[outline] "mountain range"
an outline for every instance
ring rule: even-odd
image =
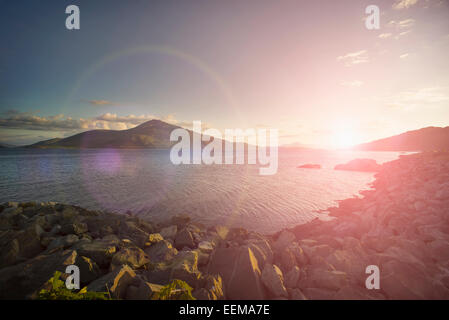
[[[401,134],[386,138],[373,141],[355,146],[353,149],[367,151],[434,151],[449,150],[449,126],[445,127],[428,127],[416,130],[406,132]]]
[[[30,148],[169,148],[178,142],[169,141],[171,131],[180,127],[157,120],[150,120],[133,128],[125,130],[92,130],[81,133],[65,138],[57,138],[43,141],[27,146]],[[403,133],[398,135],[358,145],[352,148],[353,150],[374,151],[420,151],[449,150],[449,126],[447,127],[428,127]],[[192,140],[192,131],[188,130]],[[203,146],[209,142],[203,143]]]

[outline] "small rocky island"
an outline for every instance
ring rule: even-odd
[[[330,221],[315,220],[272,235],[264,235],[239,228],[229,228],[225,226],[205,226],[191,221],[187,215],[174,217],[166,222],[157,224],[134,216],[87,210],[80,207],[57,203],[11,202],[0,205],[0,299],[32,299],[36,293],[56,271],[64,272],[67,265],[79,266],[81,283],[88,291],[97,292],[109,291],[113,299],[154,299],[162,287],[174,279],[184,280],[192,289],[192,296],[198,299],[449,299],[449,153],[431,152],[405,156],[382,165],[370,190],[360,192],[362,196],[340,201],[337,207],[329,208]],[[366,289],[365,282],[368,276],[365,272],[368,265],[378,266],[380,270],[380,289]]]

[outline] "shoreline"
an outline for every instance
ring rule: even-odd
[[[0,295],[1,299],[29,299],[58,270],[64,272],[66,264],[80,265],[82,286],[86,285],[89,291],[103,291],[108,287],[114,299],[153,299],[156,291],[174,279],[183,280],[193,288],[192,295],[199,299],[449,299],[449,183],[449,154],[441,152],[401,155],[398,159],[383,164],[372,183],[374,189],[361,191],[360,196],[339,201],[337,206],[328,208],[332,221],[323,221],[318,218],[306,223],[268,235],[242,229],[222,226],[207,226],[192,222],[188,216],[176,216],[163,223],[156,224],[136,216],[87,210],[80,207],[56,203],[8,203],[0,206],[0,287],[5,288]],[[380,268],[380,290],[370,290],[365,287],[366,269],[371,264]]]

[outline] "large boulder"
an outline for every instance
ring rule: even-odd
[[[63,237],[59,237],[52,240],[47,247],[47,250],[52,250],[56,248],[60,248],[65,249],[70,247],[74,244],[79,241],[79,239],[77,235],[73,234],[69,234]]]
[[[46,255],[42,254],[24,262],[15,265],[0,269],[0,299],[24,299],[29,298],[44,284],[54,275],[55,271],[65,272],[66,267],[75,263],[77,255],[77,252],[72,250],[68,250],[64,251],[58,251],[52,254]]]
[[[265,298],[265,293],[260,278],[261,272],[259,268],[257,260],[251,249],[247,247],[235,247],[231,248],[217,248],[212,255],[208,266],[207,273],[219,275],[221,276],[225,285],[225,290],[227,299],[244,300],[260,300]]]
[[[80,241],[74,245],[73,249],[77,250],[80,255],[87,257],[93,260],[97,263],[100,268],[108,268],[112,259],[112,257],[116,251],[116,246],[109,241],[101,240],[95,240],[91,242],[89,241]]]
[[[135,272],[127,265],[123,265],[122,267],[117,268],[111,272],[96,280],[89,284],[87,288],[88,291],[101,292],[110,292],[113,298],[120,299],[125,298],[126,294],[127,287],[131,284],[136,276]]]
[[[266,264],[262,272],[261,278],[262,282],[268,290],[271,295],[275,298],[278,297],[288,297],[288,293],[284,285],[282,272],[276,265]]]
[[[178,250],[174,248],[173,247],[170,242],[166,241],[167,240],[163,240],[156,243],[145,249],[145,253],[149,256],[151,263],[155,263],[168,262],[172,260],[178,253]]]
[[[163,238],[166,239],[170,239],[174,240],[175,236],[176,238],[177,231],[178,229],[176,225],[171,225],[173,226],[164,227],[166,228],[161,229],[160,233]]]
[[[178,232],[174,240],[175,247],[179,250],[185,247],[191,248],[191,249],[195,247],[195,245],[193,237],[191,233],[185,228]]]
[[[97,264],[92,260],[86,257],[82,256],[77,256],[75,263],[75,265],[79,267],[80,273],[80,281],[83,286],[87,284],[100,277],[101,273],[101,272]]]
[[[190,285],[194,287],[198,287],[198,281],[200,278],[201,274],[198,269],[198,252],[194,251],[181,251],[175,258],[173,262],[170,264],[169,269],[171,270],[170,279],[177,279],[182,280],[186,282]]]
[[[154,299],[156,294],[157,294],[162,290],[163,286],[161,285],[143,281],[141,281],[138,286],[130,285],[127,290],[126,297],[127,300],[149,300]]]
[[[128,247],[124,248],[121,248],[118,252],[113,255],[111,263],[111,270],[122,265],[129,265],[132,269],[137,269],[150,262],[148,255],[141,249],[137,247]]]

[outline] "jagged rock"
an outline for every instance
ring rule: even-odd
[[[276,265],[266,264],[262,272],[261,277],[262,282],[268,290],[273,297],[288,297],[288,293],[284,285],[282,272]]]
[[[291,250],[287,247],[281,253],[280,260],[279,258],[280,265],[283,271],[286,272],[290,271],[296,264],[296,259]]]
[[[193,287],[197,287],[197,283],[200,278],[201,274],[198,269],[198,253],[195,251],[181,251],[175,258],[170,266],[171,272],[170,279],[177,279],[182,280],[186,282]]]
[[[225,296],[222,279],[220,275],[206,275],[199,281],[201,281],[200,286],[207,291],[208,300],[220,300],[225,298]]]
[[[285,230],[281,232],[278,238],[273,245],[274,252],[275,251],[280,251],[289,246],[290,246],[291,243],[296,240],[296,238],[294,234],[288,231]]]
[[[186,229],[181,229],[177,234],[174,241],[175,245],[175,246],[178,250],[183,248],[186,247],[191,248],[191,249],[195,247],[195,244],[191,233]]]
[[[87,241],[78,241],[73,248],[81,255],[89,258],[96,262],[100,268],[108,268],[113,256],[116,251],[116,246],[108,241],[100,240],[95,240],[91,242],[86,240]]]
[[[175,236],[176,238],[177,231],[177,227],[176,225],[172,225],[164,228],[160,231],[161,236],[165,239],[170,239],[174,240]]]
[[[303,266],[307,265],[308,263],[308,259],[305,254],[303,249],[295,242],[293,242],[288,248],[294,256],[298,265]]]
[[[76,251],[70,250],[60,251],[47,255],[40,255],[21,263],[0,269],[0,299],[24,299],[29,298],[47,281],[53,276],[55,271],[65,272],[66,267],[75,263],[77,255]]]
[[[137,269],[150,262],[150,260],[143,250],[137,247],[128,247],[126,248],[121,248],[118,252],[113,255],[111,263],[111,269],[115,268],[122,265],[129,265],[133,269]]]
[[[244,300],[251,299],[258,300],[262,300],[265,296],[260,277],[261,273],[256,259],[251,249],[243,247],[239,248],[235,247],[233,248],[217,248],[213,253],[210,259],[207,273],[221,276],[223,280],[227,299]]]
[[[148,239],[149,245],[154,244],[160,241],[164,240],[164,239],[161,234],[157,233],[151,233],[153,234],[149,234]]]
[[[293,288],[293,289],[288,288],[289,298],[292,300],[307,300],[306,296],[305,296],[301,290],[297,288]]]
[[[287,273],[286,274],[284,278],[284,283],[287,288],[296,288],[301,274],[299,267],[295,266]]]
[[[253,240],[249,241],[248,246],[248,248],[250,248],[254,254],[258,262],[259,267],[263,268],[266,263],[273,263],[273,259],[274,255],[272,250],[270,246],[266,240],[262,239],[256,239],[258,240]]]
[[[171,224],[177,226],[177,228],[181,229],[185,227],[190,221],[191,220],[189,215],[185,214],[178,214],[180,215],[176,215],[171,218]]]
[[[80,235],[87,232],[88,231],[88,227],[86,223],[69,223],[71,224],[66,224],[61,226],[61,228],[60,232],[62,235],[75,234]]]
[[[97,264],[92,260],[86,257],[82,256],[77,256],[75,263],[75,265],[79,267],[80,273],[80,281],[83,286],[87,284],[100,277],[101,273],[101,272]]]
[[[138,287],[131,285],[128,288],[126,294],[126,298],[130,300],[150,300],[154,298],[156,293],[157,294],[162,290],[163,286],[161,285],[156,284],[143,281],[141,281],[139,286]]]
[[[306,297],[307,299],[314,300],[330,300],[334,299],[335,293],[335,291],[327,290],[328,289],[314,288],[304,288],[302,292]]]
[[[55,239],[51,241],[47,247],[47,250],[51,250],[56,248],[60,248],[65,249],[70,247],[74,244],[79,241],[79,237],[73,234],[69,234],[68,236],[62,237],[55,238]]]
[[[0,268],[15,264],[19,259],[20,250],[19,245],[19,243],[17,239],[13,239],[12,241],[7,241],[7,243],[1,245],[0,256]]]
[[[145,253],[149,256],[150,261],[153,263],[167,262],[173,259],[178,253],[177,249],[173,248],[173,247],[170,242],[166,241],[167,240],[163,240],[156,243],[145,249]]]
[[[337,271],[331,271],[325,270],[313,269],[308,275],[307,280],[310,287],[327,289],[330,290],[338,290],[346,285],[348,281],[347,276],[345,272]]]
[[[208,241],[203,241],[198,244],[198,249],[202,251],[203,252],[207,253],[211,253],[213,251],[214,247],[212,243]]]
[[[96,280],[89,284],[87,288],[88,291],[101,292],[110,292],[113,298],[120,299],[125,298],[127,288],[133,281],[136,276],[135,272],[128,266],[124,264],[124,266],[117,268],[111,272]]]

